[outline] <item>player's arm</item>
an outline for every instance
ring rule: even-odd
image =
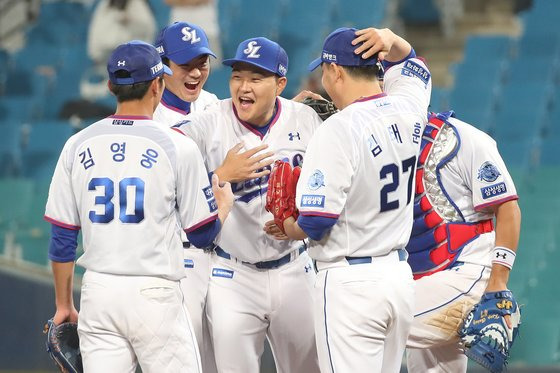
[[[269,174],[271,169],[267,168],[274,162],[273,156],[274,152],[262,152],[268,148],[268,144],[263,144],[245,151],[242,151],[244,144],[239,142],[227,152],[226,157],[222,163],[213,173],[217,175],[222,182],[238,182],[258,178]]]
[[[49,248],[49,258],[51,259],[55,290],[55,298],[56,312],[53,321],[57,325],[67,321],[73,322],[77,322],[78,318],[78,313],[74,305],[72,293],[73,285],[74,262],[76,254],[78,230],[74,229],[65,228],[52,224],[51,237]]]
[[[322,239],[336,223],[338,219],[336,218],[307,215],[300,215],[297,220],[297,221],[292,217],[287,218],[284,222],[284,227],[285,233],[290,239],[301,240],[309,237],[310,238],[317,241]]]
[[[378,58],[380,61],[397,62],[401,61],[408,57],[412,51],[412,47],[406,40],[392,32],[390,29],[386,28],[382,29],[370,28],[355,31],[356,37],[352,42],[353,46],[362,43],[354,52],[358,55],[361,54],[364,59],[368,58],[378,53]]]
[[[505,248],[506,256],[510,254],[507,250],[516,253],[519,239],[521,219],[521,212],[516,200],[511,200],[493,207],[496,218],[496,228],[495,232],[496,236],[495,244],[496,248]],[[494,254],[493,259],[491,273],[487,287],[486,292],[506,290],[511,268],[505,263],[500,262],[501,257],[495,258]]]

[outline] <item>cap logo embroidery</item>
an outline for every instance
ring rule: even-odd
[[[159,63],[150,68],[152,75],[158,74],[157,73],[163,69],[163,64],[164,63],[160,62]]]
[[[181,29],[181,31],[183,35],[182,40],[186,42],[190,41],[192,45],[193,44],[198,42],[202,39],[199,38],[196,33],[196,29],[190,29],[192,28],[187,26]]]
[[[262,46],[258,46],[256,41],[252,41],[247,44],[247,48],[243,50],[243,53],[247,55],[248,58],[258,58],[260,57],[260,53],[259,55],[258,52],[261,47]]]
[[[126,65],[126,61],[124,60],[120,61],[118,61],[117,64],[117,66],[124,66]]]

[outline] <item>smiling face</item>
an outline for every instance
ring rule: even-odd
[[[167,89],[184,101],[193,102],[198,98],[203,87],[208,78],[210,70],[208,55],[202,55],[184,64],[179,65],[169,59],[169,66],[173,73],[172,76],[165,76],[165,80]]]
[[[270,120],[274,112],[276,97],[281,94],[286,85],[287,79],[250,64],[240,62],[234,64],[230,80],[230,91],[233,103],[240,119],[256,126],[265,126]]]

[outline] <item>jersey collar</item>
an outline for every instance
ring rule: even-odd
[[[115,119],[121,119],[140,120],[150,120],[153,119],[147,116],[125,115],[116,115],[116,114],[108,117],[108,118]]]
[[[190,113],[191,102],[184,101],[177,96],[166,88],[163,93],[161,101],[162,105],[172,110],[180,113],[186,115]]]
[[[354,101],[353,103],[362,102],[363,102],[376,99],[387,96],[388,95],[384,92],[377,94],[372,96],[362,97]]]
[[[235,106],[232,100],[232,106],[234,114],[237,119],[243,126],[256,135],[262,140],[266,134],[270,129],[278,120],[282,109],[281,102],[277,97],[276,99],[275,110],[269,122],[264,126],[260,126],[261,129],[266,128],[267,130],[262,132],[258,129],[255,128],[258,127],[240,119],[236,110]]]

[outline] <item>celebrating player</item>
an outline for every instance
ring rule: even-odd
[[[398,372],[413,315],[414,283],[404,247],[411,232],[413,211],[412,190],[421,131],[426,122],[426,115],[431,89],[431,76],[423,62],[415,57],[415,53],[409,43],[387,29],[374,29],[367,41],[373,45],[374,55],[365,59],[354,53],[355,28],[340,28],[331,33],[325,40],[321,56],[310,64],[311,71],[321,65],[323,86],[340,112],[327,119],[310,140],[297,188],[296,203],[301,215],[295,220],[292,216],[284,220],[285,234],[294,239],[311,238],[309,250],[310,256],[315,259],[318,272],[315,290],[315,329],[321,372]],[[377,77],[379,72],[378,59],[385,68],[385,94],[381,89]]]
[[[408,342],[407,363],[409,372],[466,372],[467,360],[456,332],[471,309],[485,295],[477,311],[497,315],[494,334],[482,340],[466,341],[473,344],[466,353],[493,371],[502,370],[519,321],[518,307],[507,289],[508,274],[514,262],[520,228],[520,213],[514,184],[492,138],[470,125],[453,117],[448,113],[430,115],[430,121],[424,132],[416,183],[415,218],[411,237],[407,246],[409,261],[416,279],[416,294],[415,315]],[[496,330],[502,330],[505,338],[487,343],[499,334]],[[476,319],[480,330],[488,324]],[[504,299],[509,307],[496,308]],[[493,218],[497,219],[494,232]]]
[[[208,39],[203,29],[193,23],[178,22],[164,28],[156,39],[155,45],[162,59],[163,63],[169,67],[173,74],[164,76],[165,86],[161,101],[154,113],[154,119],[170,127],[184,119],[191,113],[203,111],[207,107],[218,101],[218,97],[202,89],[210,74],[209,56],[215,57],[209,46]],[[191,246],[184,236],[184,264],[186,276],[182,281],[183,290],[185,295],[185,303],[189,312],[201,355],[204,373],[211,373],[216,371],[213,353],[204,310],[210,273],[210,251]]]
[[[238,47],[235,57],[223,62],[233,68],[230,80],[231,98],[223,101],[202,113],[193,114],[177,127],[199,145],[208,168],[220,176],[220,180],[231,181],[236,200],[230,218],[217,239],[207,300],[207,313],[210,323],[218,371],[252,373],[258,372],[265,338],[269,340],[279,372],[319,372],[313,328],[311,295],[315,275],[303,241],[275,240],[263,231],[263,225],[270,232],[280,232],[264,208],[270,162],[266,159],[271,153],[257,152],[267,146],[277,159],[284,159],[295,165],[301,164],[310,136],[322,121],[315,112],[305,105],[278,97],[286,86],[288,63],[286,52],[278,44],[263,37],[257,37],[242,42]],[[248,167],[229,167],[231,158],[239,157],[238,152],[243,148],[249,150],[261,166],[250,178],[240,175],[240,170]]]
[[[191,243],[202,248],[211,243],[219,231],[233,205],[233,196],[228,182],[221,187],[216,175],[210,187],[200,152],[192,141],[152,120],[153,111],[160,101],[164,87],[163,74],[171,74],[154,47],[138,40],[116,47],[108,61],[109,87],[118,101],[116,114],[93,124],[70,138],[65,145],[55,170],[46,207],[45,219],[53,224],[49,254],[52,263],[56,295],[56,312],[53,322],[76,321],[78,316],[72,300],[72,283],[78,231],[83,230],[84,253],[76,262],[87,269],[83,277],[78,332],[85,371],[122,372],[134,371],[138,363],[144,372],[181,371],[201,372],[199,355],[188,315],[183,306],[183,296],[179,280],[184,277],[182,245],[177,222],[184,228]]]

